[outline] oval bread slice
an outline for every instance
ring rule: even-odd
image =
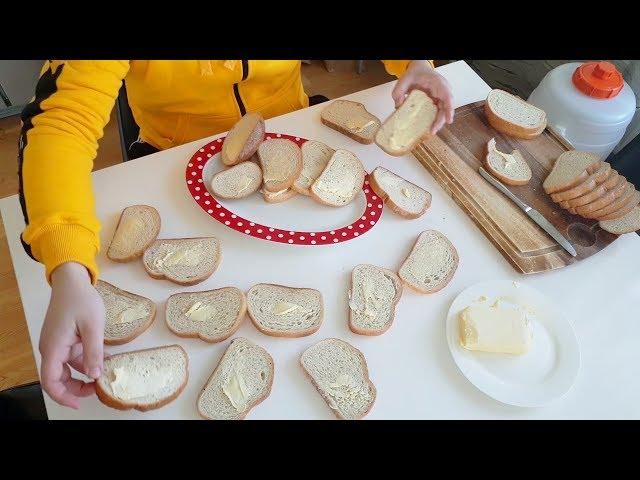
[[[497,150],[495,139],[493,138],[487,143],[487,154],[484,162],[489,172],[495,177],[504,183],[511,185],[524,185],[528,183],[532,176],[531,169],[522,155],[518,150],[513,150],[510,155]]]
[[[207,342],[214,343],[220,342],[232,336],[240,327],[246,313],[246,299],[244,292],[234,287],[226,287],[218,289],[198,292],[187,292],[174,294],[169,297],[166,304],[165,315],[167,326],[176,335],[189,338],[199,338]]]
[[[355,154],[346,150],[338,149],[332,156],[327,165],[318,178],[311,186],[311,197],[315,200],[326,205],[338,207],[346,205],[350,203],[362,189],[366,173],[362,164]]]
[[[169,239],[157,239],[143,254],[143,266],[149,275],[157,279],[166,279],[181,285],[194,285],[203,281],[211,276],[219,265],[221,257],[221,243],[214,237],[201,237],[197,238]]]
[[[569,189],[578,185],[584,181],[593,173],[599,169],[602,163],[599,157],[589,152],[584,152],[573,150],[562,153],[556,160],[551,171],[544,181],[543,186],[546,193],[550,194]]]
[[[256,151],[263,140],[265,132],[265,126],[263,118],[257,113],[251,112],[244,115],[234,126],[228,133],[222,146],[221,157],[223,164],[230,166],[248,160]]]
[[[614,234],[619,234],[631,233],[636,231],[640,231],[640,207],[635,206],[632,210],[622,217],[614,220],[603,220],[599,222],[600,227],[604,230]]]
[[[315,333],[321,326],[324,313],[324,308],[322,295],[318,290],[306,288],[297,288],[264,283],[255,285],[247,292],[247,303],[249,316],[258,330],[267,335],[289,337],[301,337]]]
[[[128,292],[102,280],[98,280],[95,288],[102,298],[105,308],[104,343],[108,345],[121,345],[129,342],[145,331],[153,322],[156,312],[156,307],[153,301],[145,297]]]
[[[248,413],[270,395],[274,376],[274,363],[272,358],[266,350],[244,338],[240,337],[232,340],[229,346],[199,395],[197,402],[198,413],[204,418],[214,420],[240,420],[245,418]]]
[[[535,138],[543,132],[547,124],[545,112],[518,97],[500,89],[494,89],[488,94],[485,104],[485,112],[490,125],[498,131],[514,137],[526,139]]]
[[[259,189],[262,183],[262,172],[259,166],[255,163],[251,161],[245,161],[213,175],[210,186],[213,194],[218,197],[226,199],[237,199],[247,197]]]
[[[348,420],[362,419],[371,411],[376,398],[376,389],[369,377],[366,360],[361,351],[344,341],[334,338],[328,338],[317,343],[303,352],[300,361],[303,369],[324,400],[338,418]]]
[[[268,191],[272,192],[276,192],[290,188],[302,171],[302,154],[300,149],[297,144],[290,140],[281,138],[267,140],[261,143],[258,149],[258,156],[263,175],[263,188]]]
[[[144,205],[134,205],[125,208],[122,212],[120,218],[109,247],[107,251],[107,257],[116,262],[127,262],[135,259],[141,256],[146,248],[156,239],[160,231],[161,223],[160,215],[156,209],[150,206]]]
[[[121,410],[135,409],[141,411],[146,411],[159,408],[169,403],[179,396],[186,386],[188,379],[188,356],[184,349],[177,344],[116,354],[105,358],[103,372],[100,378],[95,383],[97,397],[102,403],[110,407]]]
[[[399,277],[411,288],[421,293],[434,293],[444,288],[453,277],[459,263],[459,259],[456,249],[446,236],[435,230],[427,230],[420,234],[410,253],[400,268]]]
[[[558,202],[565,200],[569,200],[583,195],[595,189],[600,184],[601,184],[607,180],[611,171],[611,167],[609,163],[601,163],[598,169],[592,173],[581,183],[569,189],[550,194],[553,201]]]
[[[360,103],[347,100],[335,100],[323,109],[321,113],[321,120],[323,124],[363,144],[369,144],[373,142],[376,133],[380,127],[381,123],[378,118],[366,110],[365,106]]]
[[[431,205],[431,194],[427,191],[384,168],[379,166],[375,168],[369,179],[370,185],[374,192],[391,208],[393,212],[410,219],[414,219],[423,215]]]
[[[310,189],[311,185],[315,182],[327,165],[335,150],[321,142],[310,140],[303,144],[301,148],[303,167],[300,176],[297,178],[292,187],[296,192],[309,196],[311,194]]]

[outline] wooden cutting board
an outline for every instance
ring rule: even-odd
[[[601,229],[596,221],[573,215],[556,205],[542,188],[542,183],[559,155],[572,148],[561,137],[548,129],[535,139],[523,140],[501,134],[489,125],[484,113],[484,101],[457,108],[454,123],[445,127],[434,137],[418,146],[412,153],[420,161],[506,258],[517,271],[527,274],[560,268],[595,254],[615,240],[617,236]],[[486,143],[495,137],[497,149],[508,154],[518,148],[532,169],[532,180],[525,186],[508,186],[512,192],[543,215],[572,243],[577,252],[577,257],[573,257],[513,203],[479,175],[478,169],[486,152]]]

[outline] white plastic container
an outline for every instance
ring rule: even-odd
[[[575,149],[592,152],[606,159],[622,138],[636,110],[636,99],[634,93],[613,64],[606,62],[576,63],[562,64],[550,71],[531,94],[528,101],[546,112],[548,125],[567,140]]]

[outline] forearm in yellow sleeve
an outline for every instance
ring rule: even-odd
[[[386,70],[389,74],[398,77],[402,76],[406,70],[409,64],[413,60],[382,60]],[[432,60],[426,61],[433,67],[434,65]]]

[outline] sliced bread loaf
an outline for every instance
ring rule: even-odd
[[[311,194],[310,189],[311,185],[315,182],[327,165],[335,150],[321,142],[310,140],[303,144],[301,148],[302,154],[303,169],[299,177],[297,178],[292,187],[297,192],[308,196]]]
[[[599,169],[602,163],[598,156],[591,153],[572,150],[562,153],[555,162],[551,171],[544,181],[543,186],[546,193],[550,194],[569,189],[578,185],[588,178],[590,175]]]
[[[327,205],[339,207],[349,204],[362,189],[366,173],[362,164],[356,155],[346,150],[339,149],[335,151],[325,168],[315,182],[311,185],[311,197],[319,202]]]
[[[201,237],[199,238],[167,239],[158,239],[144,252],[143,259],[144,268],[151,277],[158,279],[166,279],[181,285],[194,285],[203,281],[211,276],[219,265],[221,257],[221,244],[215,237]]]
[[[601,228],[608,232],[620,235],[620,234],[631,233],[636,231],[640,231],[640,207],[636,206],[633,209],[622,217],[614,220],[601,220],[599,224]]]
[[[606,181],[611,171],[611,166],[607,163],[601,163],[597,170],[589,175],[583,182],[569,189],[557,192],[551,194],[552,199],[556,202],[573,199],[583,195],[595,189],[600,184]]]
[[[187,292],[174,294],[169,297],[166,304],[166,322],[169,329],[175,334],[182,337],[198,338],[211,343],[219,342],[228,338],[238,330],[246,315],[246,297],[242,291],[232,286],[223,288],[199,292]]]
[[[511,185],[524,185],[528,183],[532,176],[531,169],[522,155],[518,150],[513,150],[510,155],[497,150],[495,139],[493,138],[487,143],[487,154],[484,162],[489,172],[495,177],[504,183]]]
[[[431,205],[431,194],[427,191],[384,168],[379,166],[374,169],[369,179],[369,183],[374,192],[396,213],[406,218],[414,219],[423,215]]]
[[[155,317],[156,309],[154,302],[148,298],[120,289],[105,281],[98,280],[95,288],[102,298],[105,308],[104,343],[108,345],[119,345],[129,342],[141,334],[152,324]]]
[[[375,116],[368,112],[363,104],[346,100],[335,100],[323,109],[321,115],[321,119],[322,123],[339,132],[363,144],[369,144],[373,142],[375,135],[381,124],[380,120]]]
[[[409,153],[421,140],[430,136],[431,128],[438,112],[438,108],[430,97],[421,90],[412,90],[400,106],[383,124],[378,131],[375,138],[377,144],[387,153],[394,156],[400,156]]]
[[[611,204],[625,193],[626,189],[625,182],[621,182],[619,186],[610,191],[605,192],[604,194],[590,203],[580,206],[574,207],[578,215],[582,215],[594,212]]]
[[[107,251],[107,257],[118,262],[127,262],[132,260],[141,256],[146,248],[156,239],[160,231],[161,223],[160,215],[155,208],[145,205],[134,205],[125,208],[122,212],[120,218],[109,247]]]
[[[242,420],[256,406],[266,399],[270,394],[274,376],[274,363],[272,358],[266,350],[242,337],[233,339],[210,377],[200,393],[197,403],[198,411],[203,418],[214,420]]]
[[[318,290],[306,288],[297,288],[271,284],[258,284],[251,287],[247,294],[248,313],[256,328],[263,333],[271,336],[298,337],[306,336],[315,333],[321,326],[324,313],[324,308],[322,295]]]
[[[502,90],[494,89],[489,94],[485,103],[485,112],[490,125],[497,130],[508,135],[520,138],[527,139],[535,138],[543,132],[546,127],[546,115],[544,111],[526,102],[520,98]]]
[[[302,154],[300,149],[297,144],[290,140],[282,138],[277,138],[264,141],[258,148],[258,156],[263,174],[263,188],[268,191],[273,192],[278,192],[289,188],[299,176],[302,170]]]
[[[372,265],[362,264],[357,266],[352,270],[351,287],[349,294],[349,311],[350,315],[349,326],[354,333],[365,335],[379,335],[387,331],[392,324],[395,316],[395,308],[402,294],[402,282],[395,272]]]
[[[630,193],[613,202],[613,203],[601,209],[591,213],[589,218],[594,218],[598,220],[614,220],[622,218],[624,216],[640,203],[640,192],[634,189],[632,184],[630,184]]]
[[[298,194],[296,191],[291,188],[289,188],[276,192],[270,192],[266,190],[262,189],[260,190],[266,203],[280,203],[288,200]]]
[[[301,366],[322,397],[338,418],[348,420],[354,420],[361,419],[369,413],[372,408],[376,398],[376,389],[369,377],[366,360],[361,351],[344,341],[334,338],[329,338],[319,342],[304,351],[301,357]]]
[[[459,262],[457,251],[447,237],[435,230],[427,230],[420,234],[410,253],[400,268],[399,273],[400,278],[411,288],[421,293],[434,293],[444,288],[453,277]]]
[[[626,183],[626,179],[618,174],[618,172],[612,169],[608,178],[602,184],[597,185],[595,189],[580,196],[575,198],[558,202],[563,208],[576,207],[589,204],[609,192],[615,189],[620,188]]]
[[[263,140],[265,132],[265,124],[263,119],[260,114],[251,112],[244,115],[234,126],[228,133],[223,144],[221,154],[221,159],[224,164],[230,166],[248,160],[256,151]]]
[[[256,163],[249,161],[245,161],[215,174],[212,178],[210,186],[213,194],[218,197],[226,199],[237,199],[246,197],[258,190],[262,183],[262,172],[260,168]]]
[[[105,358],[103,372],[100,378],[96,380],[95,384],[97,396],[102,403],[110,407],[121,410],[135,409],[141,411],[146,411],[159,408],[169,403],[179,396],[186,386],[188,379],[188,356],[182,347],[177,344],[117,354]]]

